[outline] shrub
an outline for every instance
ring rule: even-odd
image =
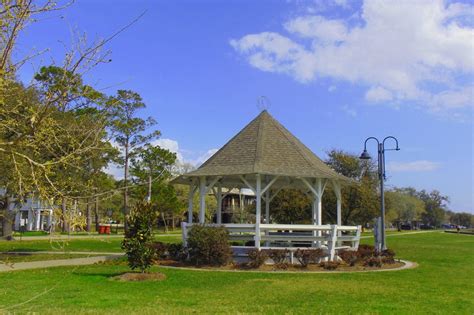
[[[373,256],[371,257],[369,257],[364,260],[364,266],[373,267],[382,267],[383,263],[382,259],[381,257]]]
[[[333,261],[328,261],[324,262],[321,262],[319,266],[327,270],[334,270],[338,268],[339,264],[339,262]]]
[[[354,266],[357,262],[359,260],[359,256],[357,252],[355,251],[347,250],[345,250],[338,253],[338,255],[344,262],[350,266]]]
[[[262,266],[268,258],[268,252],[265,250],[253,249],[248,252],[248,257],[249,261],[248,262],[248,266],[252,268],[258,268]]]
[[[127,218],[128,226],[124,239],[122,242],[122,249],[124,249],[127,256],[129,266],[132,270],[136,269],[140,269],[142,273],[150,268],[154,255],[154,250],[152,245],[153,239],[152,228],[156,215],[150,204],[143,202],[136,204]]]
[[[191,262],[197,265],[213,265],[220,266],[229,263],[232,257],[232,250],[228,242],[228,231],[223,227],[208,227],[201,225],[193,225],[188,235],[188,248],[189,258]]]
[[[302,267],[306,268],[310,263],[317,263],[323,256],[324,258],[324,252],[323,250],[318,248],[319,249],[297,249],[295,253],[295,257],[298,261]]]
[[[382,261],[382,262],[387,264],[391,264],[395,263],[395,253],[394,251],[390,249],[385,249],[387,250],[383,250],[380,254]]]
[[[177,261],[182,261],[186,260],[188,255],[186,250],[181,243],[170,243],[172,244],[168,244],[168,255],[170,259]]]
[[[287,257],[289,253],[289,250],[285,249],[270,249],[272,250],[268,250],[268,254],[271,259],[273,260],[274,264],[275,267],[279,269],[286,269],[288,268]]]
[[[374,256],[375,252],[375,250],[374,246],[365,244],[361,244],[363,245],[359,245],[359,247],[357,253],[360,258],[363,259]]]
[[[152,242],[150,245],[150,247],[153,251],[153,257],[155,260],[159,260],[165,257],[168,250],[168,248],[167,244],[160,242]]]

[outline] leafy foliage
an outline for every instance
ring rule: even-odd
[[[153,239],[152,228],[156,215],[153,211],[150,204],[142,202],[138,202],[134,207],[127,219],[129,226],[125,234],[125,237],[122,243],[122,249],[124,249],[127,256],[129,265],[132,270],[139,269],[144,272],[150,268],[155,252],[153,245]]]
[[[306,268],[310,263],[318,263],[321,258],[325,256],[324,252],[322,249],[318,248],[319,249],[297,249],[294,255],[302,267]]]
[[[287,269],[288,265],[287,258],[290,252],[286,249],[272,249],[268,250],[268,256],[273,260],[274,264],[275,267],[279,269]]]
[[[338,268],[340,264],[339,262],[333,261],[325,261],[320,263],[320,267],[321,267],[327,270],[334,270]]]
[[[193,225],[188,235],[188,246],[189,258],[191,262],[197,265],[212,265],[219,266],[226,265],[232,259],[232,250],[228,242],[228,231],[223,227],[208,227],[201,225]]]
[[[262,266],[268,258],[268,252],[265,250],[260,250],[256,248],[251,250],[248,253],[248,258],[249,260],[247,265],[252,268],[258,268]]]
[[[358,261],[359,260],[359,256],[357,252],[355,251],[347,250],[345,250],[338,253],[338,255],[344,262],[350,266],[354,266]]]

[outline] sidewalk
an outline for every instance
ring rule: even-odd
[[[82,258],[65,259],[41,261],[27,262],[16,263],[10,266],[11,265],[0,264],[0,272],[5,272],[21,270],[33,269],[37,269],[62,266],[70,266],[89,265],[104,261],[110,260],[116,258],[121,255],[114,254],[116,255],[99,256]],[[91,252],[87,254],[92,254]]]
[[[16,236],[14,237],[14,241],[18,241],[21,239],[22,241],[26,241],[33,240],[31,241],[44,240],[60,240],[83,239],[105,239],[122,238],[125,236],[122,234],[113,234],[109,235],[103,234],[78,235],[64,235],[58,234],[56,235],[33,236],[21,236],[23,237]]]

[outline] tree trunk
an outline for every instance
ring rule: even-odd
[[[151,171],[148,177],[148,193],[147,202],[150,203],[151,203],[151,199],[152,187],[152,180]]]
[[[124,214],[125,218],[124,223],[124,228],[126,232],[128,229],[128,225],[126,217],[128,214],[128,186],[129,166],[129,139],[127,139],[125,146],[125,155],[124,176],[124,186],[125,184],[124,193]]]
[[[66,198],[64,197],[62,197],[62,206],[61,204],[62,210],[62,232],[69,233],[69,228],[67,214],[67,209]]]
[[[92,218],[91,210],[90,199],[86,199],[86,230],[87,232],[91,232]]]
[[[95,206],[94,210],[95,220],[96,232],[100,231],[99,230],[100,221],[99,212],[99,201],[98,197],[96,197],[95,202]]]
[[[161,212],[161,216],[164,224],[165,229],[165,233],[168,233],[168,229],[167,225],[163,212]]]
[[[13,227],[13,211],[9,211],[10,198],[7,195],[5,198],[5,202],[3,211],[2,230],[3,238],[8,240],[12,240],[12,236],[13,230],[12,225]]]

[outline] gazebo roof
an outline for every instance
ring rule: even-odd
[[[265,110],[264,110],[218,151],[197,169],[174,179],[175,183],[189,182],[190,177],[209,176],[228,176],[258,174],[288,177],[322,178],[350,182],[350,179],[336,172],[327,165]]]

